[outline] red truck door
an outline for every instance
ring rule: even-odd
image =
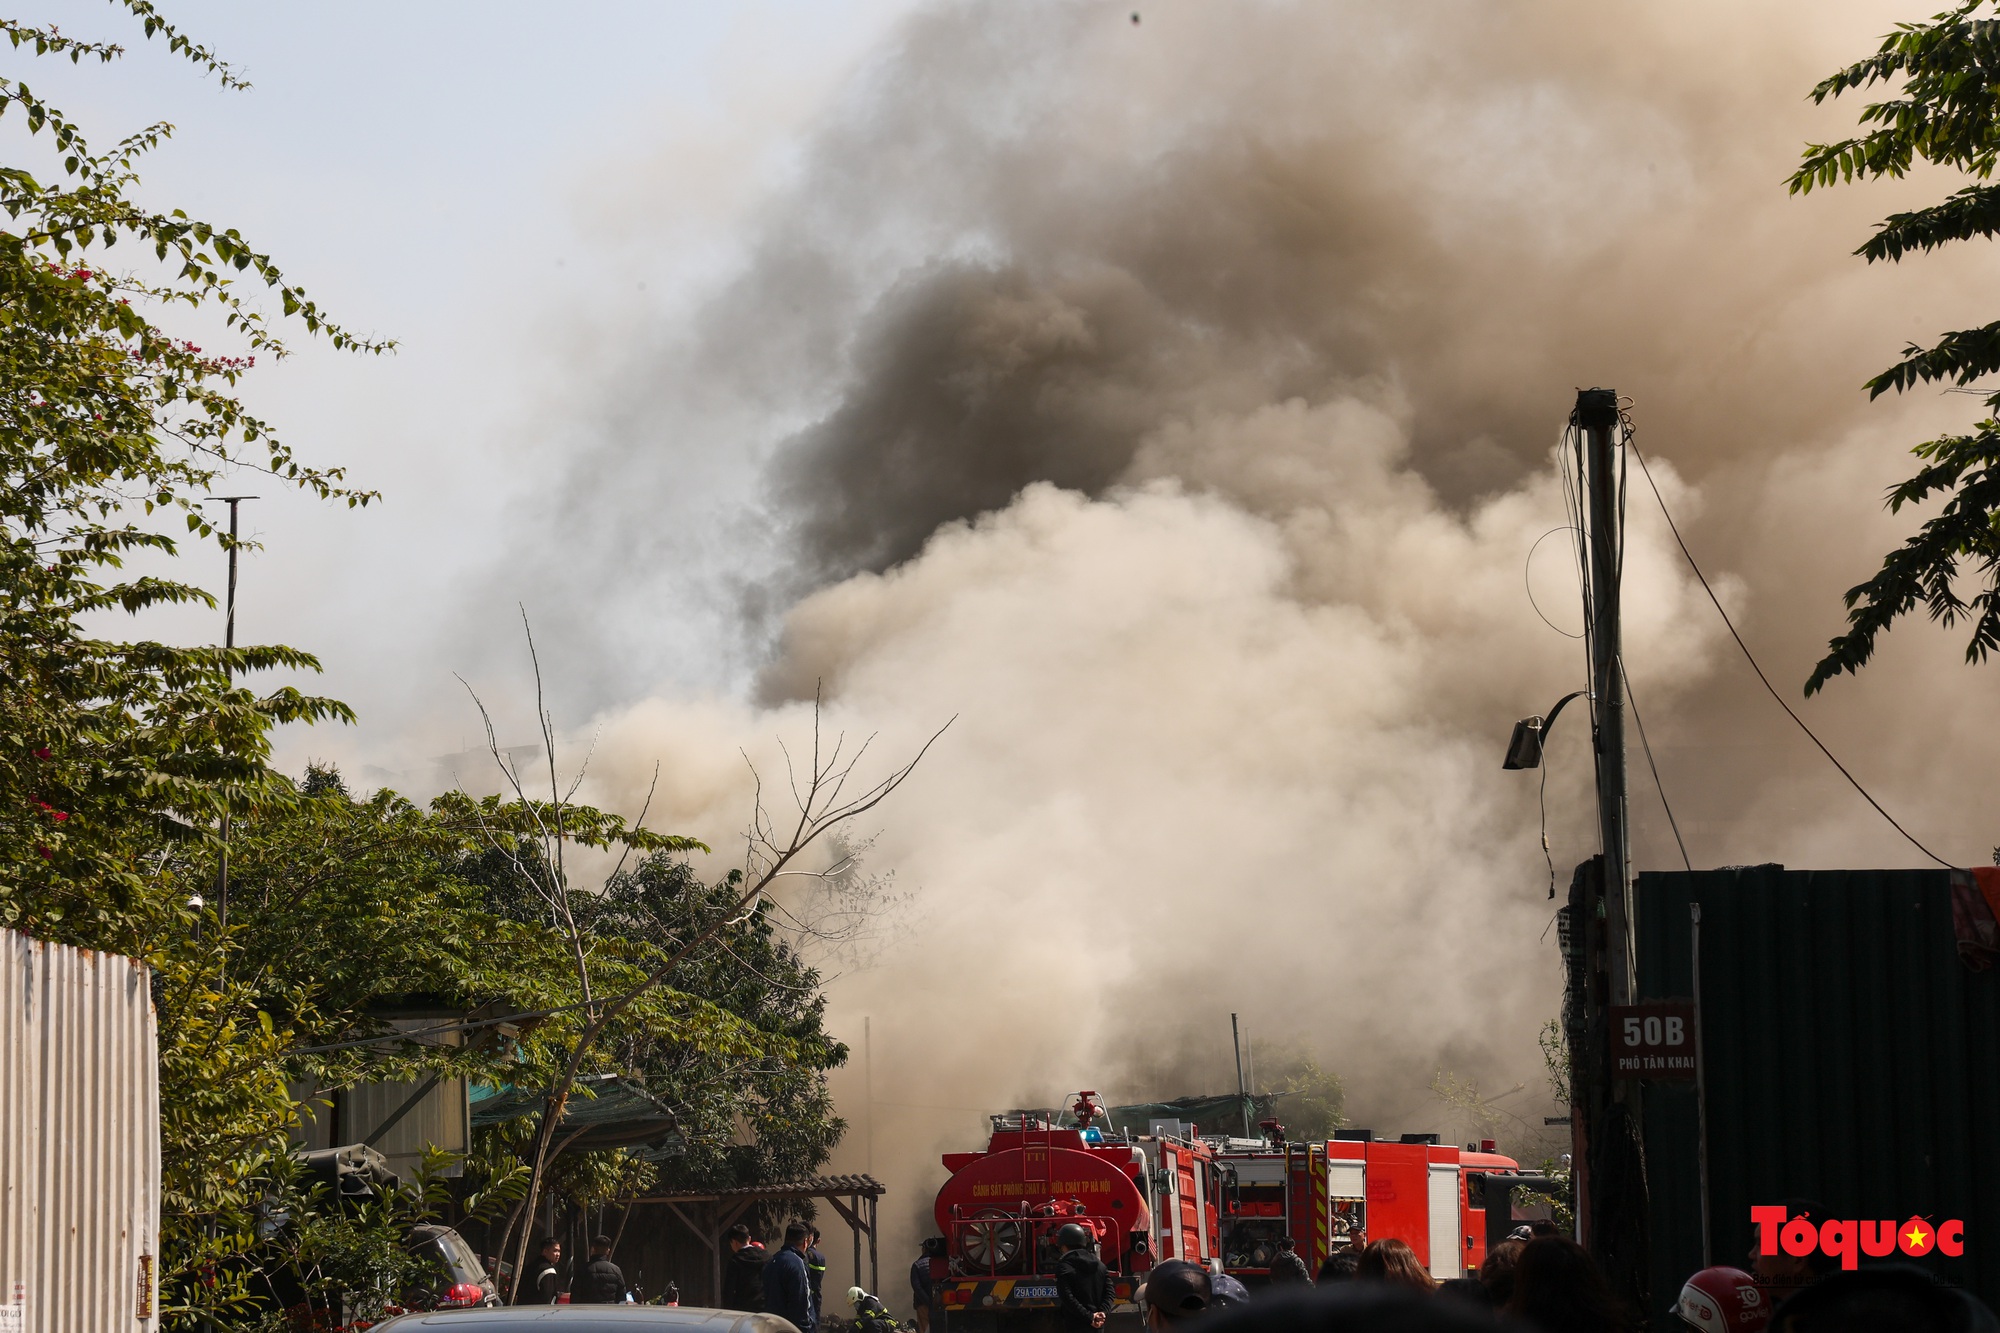
[[[1398,1237],[1410,1245],[1420,1263],[1431,1266],[1431,1232],[1429,1224],[1429,1145],[1378,1142],[1368,1144],[1366,1174],[1367,1225],[1369,1241]]]

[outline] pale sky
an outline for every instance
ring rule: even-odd
[[[512,624],[514,605],[468,583],[504,560],[522,510],[551,478],[550,451],[577,417],[569,404],[729,263],[731,221],[784,179],[792,140],[908,6],[907,0],[768,0],[722,5],[674,0],[565,6],[516,3],[256,3],[190,0],[168,10],[184,31],[228,60],[255,85],[235,94],[152,46],[107,6],[78,0],[41,11],[68,34],[124,42],[131,54],[114,65],[77,68],[8,51],[0,65],[70,112],[99,145],[157,119],[175,123],[176,137],[144,165],[144,198],[242,231],[351,329],[401,344],[385,359],[339,355],[294,332],[295,357],[249,377],[244,393],[311,462],[346,464],[355,484],[384,492],[381,505],[349,512],[247,476],[234,488],[267,496],[243,511],[265,550],[245,557],[238,622],[241,640],[289,642],[320,654],[328,672],[318,684],[363,712],[361,732],[293,740],[300,753],[397,750],[392,730],[426,708],[454,710],[452,670],[476,676],[480,665],[435,647],[448,622]],[[201,616],[149,621],[140,633],[192,639],[219,635]],[[717,655],[691,645],[663,670],[701,672]]]

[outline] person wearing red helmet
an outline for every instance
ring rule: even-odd
[[[1713,1266],[1694,1273],[1684,1285],[1672,1311],[1683,1326],[1706,1333],[1759,1333],[1767,1327],[1771,1317],[1771,1304],[1764,1291],[1748,1272],[1725,1266]]]

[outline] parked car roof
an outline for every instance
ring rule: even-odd
[[[768,1314],[685,1306],[555,1305],[525,1305],[413,1313],[377,1325],[377,1333],[412,1333],[433,1329],[476,1329],[488,1333],[518,1330],[528,1333],[628,1333],[644,1329],[700,1330],[704,1333],[800,1333],[794,1325],[781,1317]]]

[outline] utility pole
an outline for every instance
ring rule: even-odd
[[[1238,1016],[1235,1012],[1231,1014],[1232,1033],[1232,1042],[1234,1050],[1238,1083],[1239,1107],[1242,1116],[1243,1130],[1245,1138],[1251,1137],[1250,1114],[1250,1105],[1245,1081]]]
[[[238,575],[238,511],[241,502],[260,498],[252,495],[210,497],[213,501],[229,504],[228,568],[225,610],[225,650],[233,649]],[[227,786],[225,781],[223,810],[220,823],[221,845],[217,885],[218,905],[218,935],[225,934],[228,922],[229,892],[229,856],[231,820]],[[225,660],[224,670],[226,679],[233,675],[232,669]]]
[[[1575,420],[1583,436],[1587,492],[1591,599],[1591,684],[1595,729],[1595,757],[1601,839],[1604,857],[1606,926],[1611,1004],[1633,1003],[1636,955],[1632,934],[1632,883],[1627,803],[1624,684],[1622,667],[1621,590],[1623,543],[1621,440],[1616,435],[1619,418],[1616,392],[1596,388],[1578,391]]]
[[[1642,1088],[1612,1068],[1610,1014],[1637,999],[1633,876],[1626,787],[1625,698],[1621,634],[1621,585],[1623,545],[1623,444],[1618,398],[1611,389],[1579,391],[1573,420],[1579,464],[1584,472],[1590,609],[1589,644],[1596,772],[1602,855],[1580,869],[1572,890],[1570,927],[1583,965],[1571,975],[1571,986],[1581,986],[1582,1024],[1570,1051],[1576,1103],[1572,1110],[1573,1176],[1579,1239],[1600,1263],[1619,1298],[1634,1308],[1650,1308],[1649,1186],[1640,1129],[1644,1113]]]

